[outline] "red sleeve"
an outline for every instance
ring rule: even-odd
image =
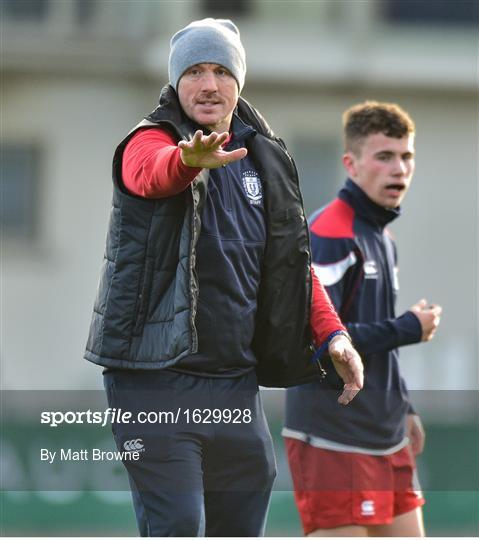
[[[319,346],[326,342],[329,336],[334,332],[340,330],[347,332],[346,328],[342,324],[327,293],[315,272],[311,269],[313,291],[312,300],[311,317],[310,322],[314,340],[316,345]]]
[[[180,151],[173,137],[165,131],[158,129],[144,129],[137,132],[126,145],[123,155],[122,166],[122,177],[124,185],[131,193],[147,198],[163,198],[175,195],[186,189],[202,169],[192,168],[182,163],[180,156]]]

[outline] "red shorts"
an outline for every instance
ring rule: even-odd
[[[390,524],[395,516],[411,511],[425,502],[418,485],[414,461],[407,447],[389,455],[379,456],[348,452],[335,451],[314,447],[302,441],[286,437],[285,442],[294,486],[296,502],[305,534],[321,529],[350,525],[360,525],[364,526]]]

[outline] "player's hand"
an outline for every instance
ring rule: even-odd
[[[333,338],[329,344],[328,351],[334,366],[338,374],[344,382],[343,391],[338,399],[339,404],[347,405],[356,395],[363,386],[364,379],[363,372],[363,366],[362,361],[359,355],[352,345],[348,338],[342,335],[338,335]]]
[[[424,448],[425,440],[425,432],[420,417],[416,414],[407,414],[407,432],[410,442],[410,446],[414,456],[416,456],[422,453]]]
[[[410,310],[418,319],[421,325],[422,331],[422,336],[421,341],[430,341],[433,337],[440,323],[440,316],[442,312],[441,306],[434,304],[429,305],[425,299],[422,299],[412,306],[411,306]]]
[[[241,148],[229,152],[222,150],[221,146],[227,139],[229,134],[226,132],[220,134],[213,132],[209,135],[204,135],[202,131],[198,129],[195,133],[192,139],[188,141],[184,140],[179,141],[178,146],[181,150],[180,156],[183,163],[188,166],[192,167],[212,169],[236,161],[245,157],[247,153],[247,148]]]

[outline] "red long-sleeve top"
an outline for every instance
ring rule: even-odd
[[[166,132],[159,129],[148,129],[138,131],[128,143],[124,151],[122,165],[122,177],[125,187],[133,194],[147,198],[163,198],[175,195],[186,189],[202,169],[185,166],[180,157],[180,151],[173,137]],[[312,270],[312,281],[313,287],[311,317],[310,322],[315,344],[320,345],[327,341],[330,335],[339,330],[346,331],[339,318],[324,288],[316,274]]]

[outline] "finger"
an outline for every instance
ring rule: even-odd
[[[211,138],[214,142],[214,144],[222,144],[228,139],[229,135],[229,133],[227,132],[223,132],[219,134],[215,132],[214,132],[210,135],[215,136]]]
[[[418,441],[414,439],[411,443],[411,448],[414,456],[417,456],[419,451],[419,448]]]
[[[199,144],[203,136],[203,132],[201,130],[197,130],[194,134],[192,138],[188,140],[184,139],[179,141],[177,146],[183,149],[191,149]]]
[[[423,311],[427,304],[426,300],[425,299],[421,299],[416,303],[411,306],[410,310],[414,312],[415,313],[419,313]]]
[[[427,303],[425,299],[422,299],[420,300],[411,306],[410,310],[414,312],[420,312],[423,310]]]
[[[360,389],[362,389],[364,385],[364,372],[362,368],[355,377],[355,385]]]
[[[341,374],[343,381],[347,384],[351,384],[360,389],[363,387],[364,380],[363,372],[357,365],[349,363],[343,364],[343,368]]]
[[[204,135],[201,139],[201,143],[203,147],[210,146],[215,142],[218,136],[217,132],[213,132],[208,135]]]
[[[352,380],[351,382],[359,389],[363,388],[364,380],[364,370],[361,358],[356,352],[352,353],[348,351],[347,361],[351,374]]]
[[[196,144],[202,140],[203,134],[202,130],[197,130],[194,134],[192,139],[190,140],[194,143],[192,144]]]
[[[428,335],[428,341],[430,341],[434,336],[436,332],[436,328],[435,328],[431,330]]]
[[[431,322],[427,329],[428,333],[431,334],[435,333],[438,328],[440,323],[440,319],[439,317],[435,317]]]
[[[204,140],[206,136],[205,136],[201,130],[197,130],[199,131],[196,131],[192,139],[191,138],[191,143],[190,148],[196,151],[197,151],[201,150],[204,144]]]
[[[216,145],[219,146],[225,141],[228,135],[227,133],[218,134],[217,132],[212,132],[212,133],[204,138],[203,143],[205,146],[212,147]]]
[[[244,158],[247,154],[247,149],[245,148],[241,148],[228,152],[223,152],[220,159],[220,162],[222,165],[230,163]]]
[[[196,143],[201,139],[202,135],[203,135],[201,130],[197,130],[193,135],[191,138],[182,140],[182,141],[179,142],[185,142],[191,145]]]
[[[178,143],[178,147],[183,150],[192,148],[192,141],[180,140]]]
[[[338,403],[345,405],[349,404],[352,400],[356,396],[360,389],[353,384],[344,384],[343,390],[341,394],[338,398]]]

